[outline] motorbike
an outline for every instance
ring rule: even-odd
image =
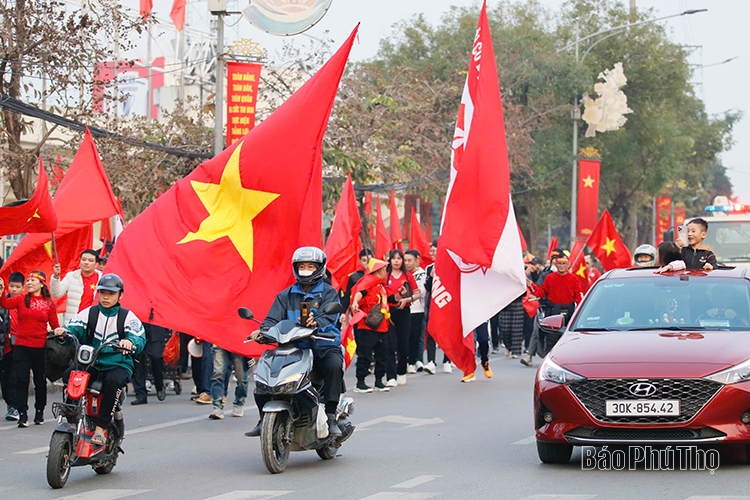
[[[99,415],[102,398],[102,381],[90,381],[89,368],[93,367],[99,354],[103,349],[110,348],[120,349],[118,340],[101,344],[98,348],[80,344],[75,336],[67,333],[62,337],[72,340],[75,346],[75,363],[64,392],[63,402],[53,402],[52,411],[58,422],[51,438],[47,460],[47,481],[52,488],[59,489],[66,484],[72,467],[90,465],[97,474],[109,474],[115,467],[119,454],[124,452],[120,446],[124,437],[124,426],[122,408],[125,396],[124,388],[119,391],[114,409],[114,415],[106,434],[106,442],[102,447],[90,443],[96,428],[93,418]]]
[[[315,450],[321,459],[330,460],[335,457],[339,448],[353,433],[355,428],[348,419],[354,410],[354,400],[349,397],[341,397],[336,412],[336,421],[342,433],[339,437],[333,438],[328,435],[327,419],[320,395],[322,381],[312,378],[313,354],[311,349],[299,347],[301,343],[322,339],[331,339],[335,336],[301,326],[290,320],[285,320],[272,327],[261,332],[264,342],[278,344],[275,348],[264,352],[258,361],[255,374],[255,394],[267,396],[269,400],[262,408],[260,440],[262,457],[265,465],[271,473],[281,473],[286,468],[290,452]],[[341,313],[341,304],[332,304],[321,311],[325,314]],[[256,321],[250,309],[240,308],[238,313],[243,319]]]

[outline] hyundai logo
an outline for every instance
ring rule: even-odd
[[[651,396],[656,393],[657,389],[655,385],[645,382],[639,382],[631,385],[628,389],[631,394],[637,397],[647,397]]]

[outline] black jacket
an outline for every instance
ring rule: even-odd
[[[696,250],[690,246],[686,246],[681,249],[682,260],[685,262],[687,269],[702,269],[707,262],[715,268],[717,267],[717,261],[715,255],[708,247],[700,247]]]
[[[364,275],[364,270],[359,270],[349,275],[347,283],[346,288],[342,295],[341,302],[345,309],[348,310],[351,302],[351,292],[356,283],[361,280]]]

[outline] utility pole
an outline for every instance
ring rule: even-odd
[[[149,19],[146,35],[147,34],[146,60],[147,70],[147,102],[146,119],[150,121],[152,119],[153,99],[153,74],[152,69],[153,65],[152,62],[153,58],[152,53],[152,41],[151,24]]]
[[[215,138],[214,150],[215,156],[223,151],[224,147],[223,125],[224,99],[224,75],[225,71],[224,52],[224,18],[226,10],[219,12],[212,12],[217,18],[217,58],[216,81],[215,104],[215,127],[214,140]]]
[[[572,115],[573,121],[573,159],[571,189],[571,216],[570,241],[571,249],[575,242],[577,235],[577,177],[578,155],[578,131],[580,116],[581,118],[577,92],[574,96]],[[574,27],[575,31],[575,58],[577,65],[579,62],[579,41],[580,31],[579,19],[576,18]]]

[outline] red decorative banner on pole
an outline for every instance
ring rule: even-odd
[[[600,167],[601,161],[589,159],[579,159],[579,166],[578,192],[577,215],[577,237],[586,239],[590,236],[599,219],[598,212],[598,207],[600,176]]]
[[[656,246],[657,246],[664,241],[664,232],[670,229],[671,209],[671,196],[661,195],[656,197]]]
[[[255,125],[256,106],[259,82],[262,65],[258,64],[238,62],[227,62],[227,147],[246,135]]]
[[[686,208],[684,207],[678,207],[676,206],[674,210],[675,214],[675,225],[677,226],[682,225],[685,221],[687,217],[686,216]]]

